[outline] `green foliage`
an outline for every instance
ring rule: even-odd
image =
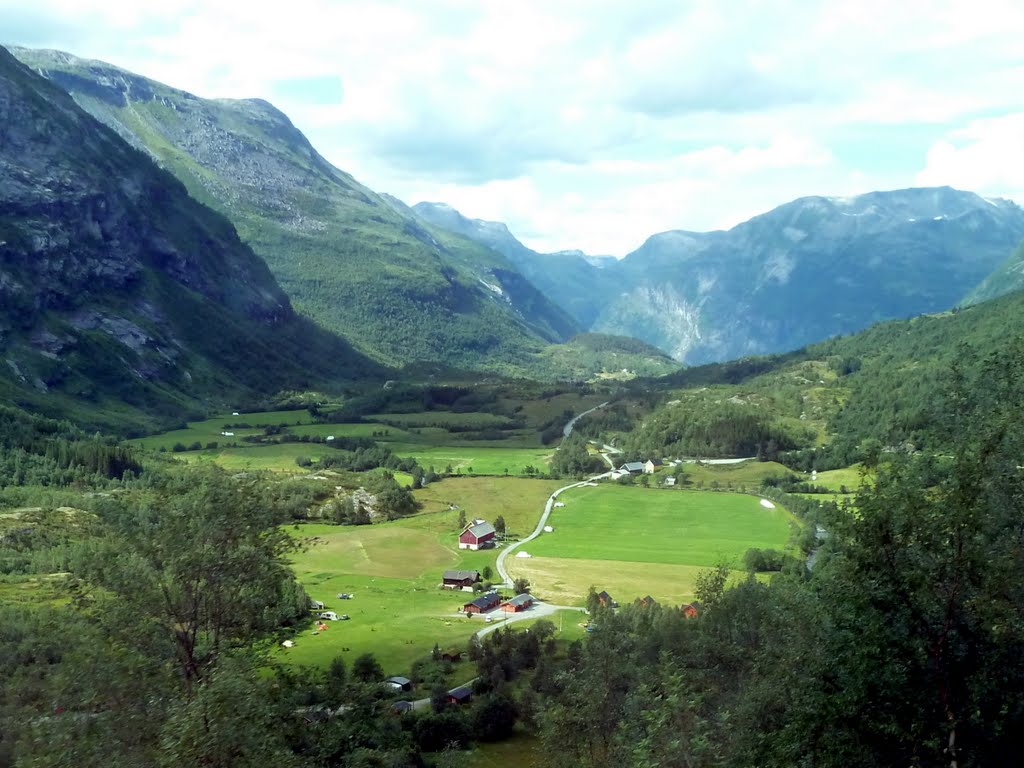
[[[550,463],[551,473],[556,476],[567,477],[580,477],[586,474],[601,471],[602,462],[599,458],[590,454],[584,437],[572,434],[561,443]]]

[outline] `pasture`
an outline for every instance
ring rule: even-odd
[[[349,621],[328,622],[328,630],[315,635],[311,628],[297,634],[295,648],[277,650],[277,658],[293,663],[323,666],[339,655],[350,663],[362,653],[373,652],[388,674],[406,674],[415,660],[427,654],[436,642],[442,649],[464,649],[471,634],[486,625],[482,619],[458,615],[458,609],[473,596],[466,593],[439,589],[442,571],[449,568],[481,569],[494,565],[497,550],[470,551],[457,549],[459,508],[470,517],[481,517],[490,521],[503,514],[510,528],[533,528],[547,497],[559,482],[506,478],[451,478],[416,491],[417,498],[424,502],[424,512],[397,521],[366,526],[299,525],[286,530],[304,544],[302,549],[292,555],[292,567],[311,598],[325,602],[330,610],[350,615]],[[337,600],[338,593],[355,593],[353,600]],[[573,623],[565,618],[566,632],[575,632]]]
[[[224,415],[189,424],[184,428],[130,441],[131,445],[148,450],[172,451],[175,445],[190,447],[198,442],[202,449],[173,452],[176,458],[189,462],[211,462],[232,470],[264,470],[284,472],[301,472],[294,460],[300,457],[311,458],[315,462],[333,450],[328,443],[307,443],[253,444],[242,439],[264,434],[264,425],[285,425],[296,435],[370,438],[389,448],[400,457],[413,457],[425,470],[431,466],[441,473],[451,466],[453,472],[463,474],[524,476],[528,465],[545,472],[554,448],[538,446],[536,433],[509,432],[506,441],[466,441],[460,432],[451,432],[442,426],[412,426],[429,422],[457,428],[494,426],[507,420],[487,413],[456,413],[384,414],[374,418],[393,420],[394,424],[376,423],[316,424],[305,410]]]
[[[566,506],[556,508],[548,522],[554,529],[524,547],[533,558],[511,558],[506,562],[511,576],[529,578],[539,595],[556,601],[580,604],[591,585],[606,590],[623,603],[650,593],[656,599],[675,604],[692,599],[695,581],[701,571],[723,563],[740,569],[744,552],[751,547],[784,549],[797,522],[782,508],[765,509],[755,496],[729,493],[648,489],[604,483],[596,487],[576,488],[558,497]]]

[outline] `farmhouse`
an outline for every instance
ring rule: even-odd
[[[459,686],[459,687],[449,690],[447,694],[447,702],[450,704],[459,704],[470,703],[472,696],[472,689],[468,686]]]
[[[642,474],[645,470],[645,464],[641,462],[630,462],[623,464],[620,468],[620,472],[624,472],[630,474]]]
[[[645,474],[653,474],[664,465],[661,459],[650,459],[644,464],[644,468],[643,470]]]
[[[699,614],[702,608],[700,601],[695,601],[682,607],[681,611],[684,617],[689,618],[696,618]]]
[[[459,549],[465,549],[476,550],[493,545],[496,534],[494,527],[490,523],[482,522],[468,526],[460,535],[459,540]]]
[[[480,573],[475,570],[445,570],[443,576],[442,587],[446,589],[460,589],[470,587],[474,584],[481,581]]]
[[[648,595],[638,601],[641,606],[646,607],[657,606],[658,603],[652,596]]]
[[[610,608],[617,607],[618,604],[607,591],[602,591],[596,594],[598,602],[601,606]]]
[[[529,607],[535,601],[532,595],[525,593],[516,596],[501,606],[502,610],[505,612],[519,613]]]
[[[498,606],[501,601],[500,596],[494,592],[490,592],[463,605],[463,610],[465,614],[483,613],[489,611]]]

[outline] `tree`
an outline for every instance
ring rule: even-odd
[[[531,588],[529,580],[524,577],[521,577],[514,580],[513,584],[513,588],[516,594],[520,594],[529,593]]]
[[[476,737],[485,742],[502,740],[511,736],[518,718],[518,711],[513,701],[506,696],[498,694],[485,697],[477,703],[472,716],[472,731]]]
[[[502,515],[498,515],[495,519],[493,525],[497,534],[500,536],[504,536],[506,532],[506,521]]]
[[[493,575],[493,571],[490,565],[485,565],[481,572],[481,577],[486,581],[490,581]]]
[[[216,667],[223,654],[246,645],[285,620],[305,613],[306,605],[296,605],[297,592],[284,588],[295,581],[285,557],[295,544],[277,524],[280,516],[274,504],[268,503],[258,479],[232,477],[217,468],[182,472],[159,480],[146,504],[113,510],[111,535],[84,556],[77,570],[85,580],[101,588],[99,598],[111,632],[133,646],[146,639],[168,641],[174,649],[174,661],[189,691]]]
[[[384,675],[383,669],[373,653],[365,653],[356,658],[352,667],[352,678],[361,682],[368,683],[377,682],[383,679]]]
[[[466,528],[467,524],[467,519],[466,514],[464,509],[460,509],[457,524],[460,532]]]

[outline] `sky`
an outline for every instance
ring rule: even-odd
[[[1008,0],[805,2],[646,0],[429,0],[274,0],[132,0],[0,0],[0,42],[61,50],[120,66],[203,97],[266,98],[284,111],[326,158],[371,188],[408,201],[445,201],[468,216],[505,222],[520,240],[541,252],[568,249],[623,256],[657,231],[724,229],[802,195],[847,196],[878,189],[946,185],[1024,202],[1024,1]]]

